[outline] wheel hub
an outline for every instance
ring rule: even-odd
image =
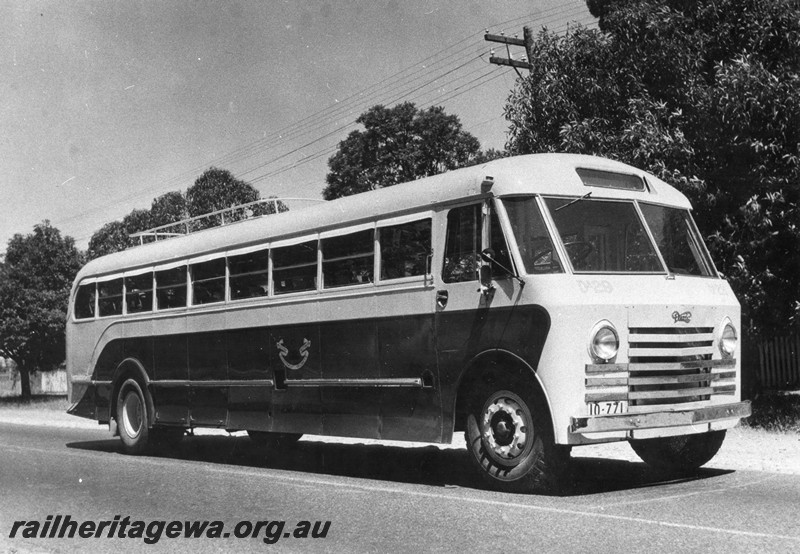
[[[129,436],[134,437],[138,435],[141,429],[143,419],[142,412],[142,404],[137,394],[130,392],[125,397],[123,409],[123,424]]]
[[[526,421],[526,415],[521,406],[513,399],[504,396],[496,398],[485,408],[482,419],[482,434],[487,448],[499,458],[511,460],[519,456],[523,453],[528,442],[528,433],[530,422]]]

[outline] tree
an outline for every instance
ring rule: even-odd
[[[594,154],[618,159],[647,170],[678,187],[692,199],[698,225],[708,240],[718,267],[728,276],[755,334],[785,332],[790,322],[800,326],[800,245],[798,204],[800,169],[800,5],[789,0],[589,0],[590,11],[599,18],[600,31],[577,28],[560,37],[545,31],[539,34],[528,52],[533,68],[529,76],[519,81],[505,108],[510,127],[507,148],[510,154],[560,151]]]
[[[378,105],[369,109],[355,120],[365,128],[351,132],[345,140],[339,143],[338,150],[328,161],[329,170],[323,195],[327,200],[389,186],[469,165],[478,157],[480,146],[478,140],[463,129],[457,116],[445,114],[443,107],[432,107],[425,110],[417,109],[413,103],[404,103],[391,108]]]
[[[185,195],[180,191],[172,191],[155,198],[152,202],[150,212],[150,223],[153,228],[178,222],[188,217],[188,210]]]
[[[247,182],[235,178],[230,171],[212,167],[202,174],[186,192],[186,200],[189,217],[194,217],[231,207],[256,201],[260,199],[260,192]],[[266,207],[257,205],[247,210],[235,211],[224,216],[226,222],[244,219],[253,215],[260,215],[266,212]],[[216,226],[222,223],[222,217],[216,216],[203,219],[195,222],[195,228],[199,229]]]
[[[16,233],[9,241],[4,262],[0,266],[0,354],[15,361],[21,378],[22,398],[27,400],[31,397],[30,374],[36,371],[46,371],[54,369],[65,360],[65,322],[69,295],[72,283],[83,262],[82,258],[71,237],[62,237],[58,230],[50,225],[48,220],[34,227],[33,233],[25,236]]]
[[[146,230],[151,226],[151,218],[150,211],[141,209],[134,209],[120,221],[113,221],[106,224],[93,234],[90,239],[87,254],[89,260],[118,251],[124,250],[139,243],[129,235]]]

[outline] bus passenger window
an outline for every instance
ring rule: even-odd
[[[128,314],[152,311],[153,297],[153,277],[151,272],[139,275],[125,277],[126,301]]]
[[[431,218],[404,224],[379,228],[380,240],[381,264],[381,279],[385,280],[424,275],[428,272],[428,261],[431,251]]]
[[[122,315],[122,293],[123,287],[122,278],[101,282],[97,283],[98,295],[98,304],[99,314],[101,317],[105,316],[118,315]]]
[[[197,305],[225,301],[225,258],[220,258],[204,262],[191,265],[192,287],[192,304]]]
[[[170,308],[183,307],[187,306],[187,295],[186,266],[180,266],[180,267],[156,272],[156,286],[157,308],[161,310]]]
[[[516,238],[522,260],[525,266],[526,272],[530,274],[555,273],[561,273],[563,270],[560,259],[545,225],[535,198],[531,197],[511,197],[501,199],[506,209],[513,233]]]
[[[95,300],[96,292],[95,285],[93,282],[92,284],[82,285],[78,288],[75,301],[74,312],[76,319],[83,319],[94,318],[95,312]]]
[[[231,300],[258,297],[268,295],[268,274],[269,250],[262,250],[227,258],[230,275],[230,288]]]
[[[273,277],[274,295],[294,292],[316,290],[317,260],[317,241],[313,240],[296,245],[276,248],[272,250],[273,260]]]
[[[448,214],[447,225],[447,234],[442,277],[444,282],[449,283],[478,280],[479,258],[481,235],[481,215],[480,204],[451,209]]]
[[[323,264],[323,278],[324,288],[328,288],[369,283],[374,282],[374,242],[372,229],[325,239],[322,240]]]

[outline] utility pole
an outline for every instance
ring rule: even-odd
[[[533,40],[533,30],[526,25],[523,30],[523,39],[518,38],[516,34],[514,37],[507,37],[503,32],[499,35],[489,33],[488,28],[485,33],[485,41],[504,44],[507,52],[508,58],[496,57],[493,49],[489,60],[491,64],[510,66],[514,68],[518,75],[522,77],[517,68],[531,70],[532,66],[529,60],[531,59]],[[526,57],[521,59],[514,59],[510,50],[510,46],[520,46],[525,47]]]

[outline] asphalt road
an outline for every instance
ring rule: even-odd
[[[0,423],[0,550],[21,552],[227,551],[288,551],[391,552],[395,551],[498,552],[780,552],[800,552],[800,476],[743,471],[702,470],[696,478],[672,480],[637,463],[581,457],[580,449],[573,450],[574,490],[569,496],[512,495],[483,490],[472,476],[464,451],[419,447],[334,444],[303,440],[289,451],[271,453],[254,447],[246,437],[192,436],[154,456],[131,457],[119,454],[118,443],[105,430],[49,428]],[[77,522],[130,519],[129,533],[136,521],[222,521],[229,538],[167,538],[164,530],[158,543],[147,545],[142,538],[107,538],[105,528],[101,537],[64,539],[22,538],[26,524],[18,527],[16,538],[9,537],[15,521],[45,521],[49,515],[68,515]],[[326,538],[288,538],[300,521],[331,521]],[[285,527],[262,525],[255,538],[234,538],[239,521],[286,521]],[[268,535],[279,539],[272,544],[264,543]],[[246,532],[248,524],[241,524],[237,531]]]

